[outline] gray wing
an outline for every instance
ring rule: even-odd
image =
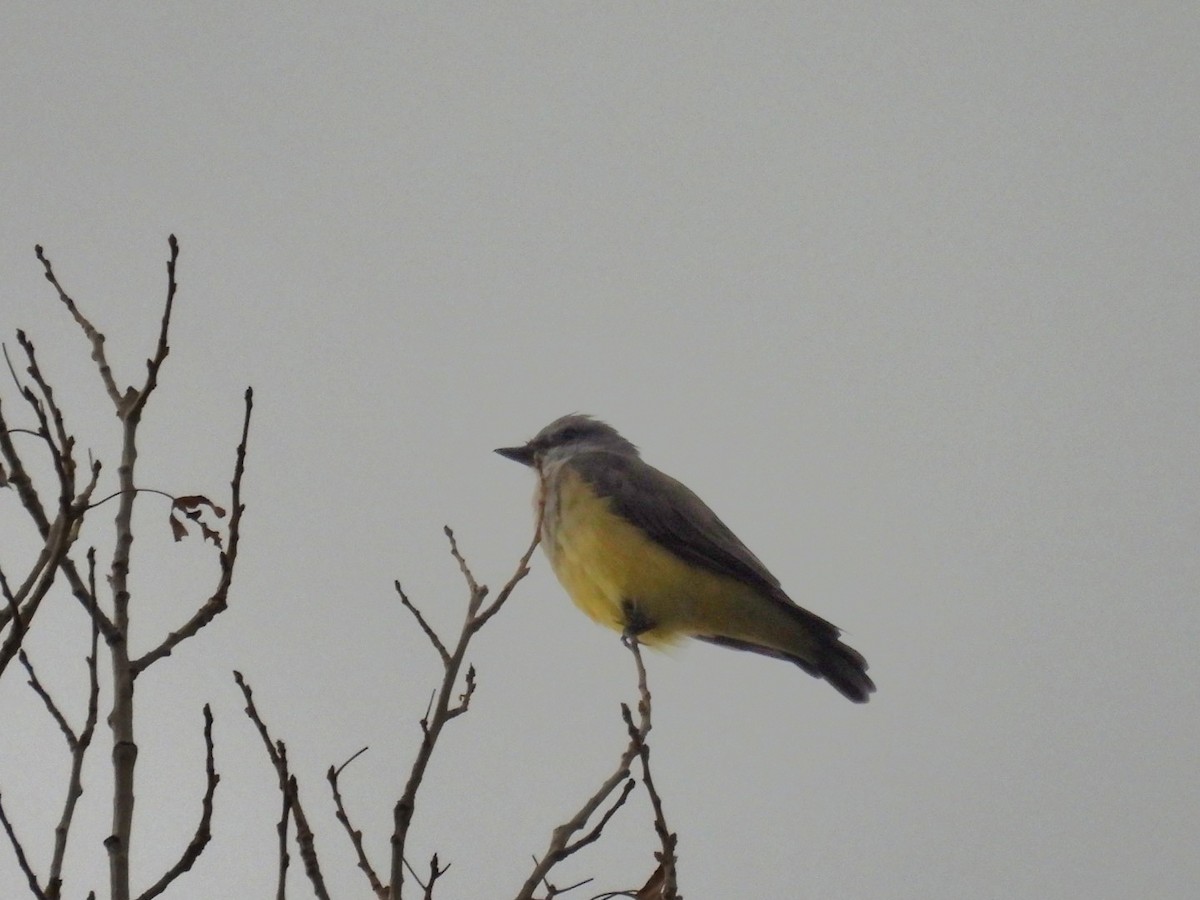
[[[662,546],[681,559],[755,587],[805,628],[811,646],[789,652],[722,635],[700,636],[703,640],[790,660],[813,676],[822,677],[854,702],[865,702],[875,686],[866,674],[867,664],[861,654],[839,641],[840,630],[831,623],[794,603],[784,592],[779,582],[703,501],[686,486],[635,457],[602,451],[588,451],[571,456],[570,465],[601,496],[610,499],[613,511],[642,530]]]
[[[769,595],[794,606],[783,592],[778,580],[699,497],[683,484],[640,460],[626,455],[597,451],[575,454],[569,463],[600,496],[609,498],[616,513],[644,531],[658,543],[682,559],[722,575],[753,585]]]

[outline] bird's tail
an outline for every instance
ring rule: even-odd
[[[850,700],[861,703],[869,700],[869,695],[875,691],[875,686],[872,680],[867,674],[867,662],[860,653],[835,638],[831,643],[825,646],[818,657],[816,674],[824,679]],[[808,671],[813,672],[805,662],[797,658],[792,660]]]
[[[863,655],[840,640],[840,629],[788,600],[774,608],[784,614],[775,620],[776,627],[765,633],[761,630],[755,635],[695,635],[708,642],[790,661],[814,677],[823,678],[852,702],[865,703],[876,686],[867,674],[868,665]]]
[[[852,702],[865,703],[876,686],[867,674],[868,665],[863,655],[840,640],[840,631],[835,625],[799,606],[785,596],[776,597],[780,610],[791,620],[792,639],[783,647],[782,654],[813,676],[823,678]]]

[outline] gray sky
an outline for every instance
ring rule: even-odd
[[[345,796],[379,866],[385,866],[391,807],[414,751],[438,662],[391,592],[396,577],[439,627],[456,627],[466,596],[440,530],[451,523],[479,578],[499,588],[531,535],[529,474],[490,453],[574,409],[602,416],[705,498],[803,604],[839,624],[870,661],[879,692],[862,708],[784,664],[696,644],[650,659],[656,775],[679,840],[681,887],[686,897],[1188,897],[1200,877],[1198,460],[1200,289],[1200,13],[1189,3],[918,4],[588,5],[8,5],[0,15],[0,329],[12,352],[18,326],[36,341],[80,440],[116,471],[114,421],[80,337],[42,279],[31,248],[42,242],[64,283],[104,331],[122,383],[138,381],[158,327],[168,232],[181,238],[180,295],[171,354],[143,433],[142,483],[181,493],[226,491],[246,384],[256,389],[243,550],[229,611],[140,682],[137,883],[156,877],[191,836],[203,787],[200,705],[214,703],[219,772],[216,837],[176,897],[271,896],[277,800],[272,774],[228,672],[243,669],[274,732],[287,741],[332,887],[341,898],[368,892],[327,801],[324,768],[370,745],[344,777]],[[474,707],[448,730],[419,807],[411,849],[453,862],[440,897],[513,895],[550,832],[609,771],[624,741],[616,705],[634,695],[628,653],[572,607],[539,554],[533,574],[477,643]],[[44,870],[67,764],[60,737],[13,669],[0,685],[0,791]],[[133,560],[139,635],[146,645],[188,615],[217,577],[209,548],[170,542],[164,503],[144,498]],[[608,839],[559,873],[559,884],[595,875],[595,892],[637,884],[653,866],[649,810],[636,803],[614,822]],[[67,888],[72,897],[105,885],[107,731],[97,735]],[[44,676],[65,691],[83,682],[84,623],[65,595],[39,619],[29,646]],[[0,563],[17,569],[35,546],[12,495],[0,495]],[[0,860],[4,896],[23,885],[6,846]],[[84,538],[106,545],[111,517],[101,509]]]

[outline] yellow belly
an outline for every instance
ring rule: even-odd
[[[654,626],[638,636],[644,643],[655,644],[694,634],[738,635],[758,630],[752,620],[761,618],[763,598],[741,583],[688,564],[647,538],[640,530],[611,511],[609,500],[597,498],[584,481],[566,469],[559,473],[553,521],[546,522],[543,544],[555,573],[575,604],[595,621],[620,631],[626,626],[623,603],[628,601]]]

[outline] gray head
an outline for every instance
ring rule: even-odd
[[[590,416],[581,414],[569,414],[558,419],[546,426],[532,439],[522,446],[496,449],[500,455],[528,466],[538,467],[548,455],[565,456],[584,451],[605,451],[637,456],[639,451],[634,445],[624,438],[611,426]]]

